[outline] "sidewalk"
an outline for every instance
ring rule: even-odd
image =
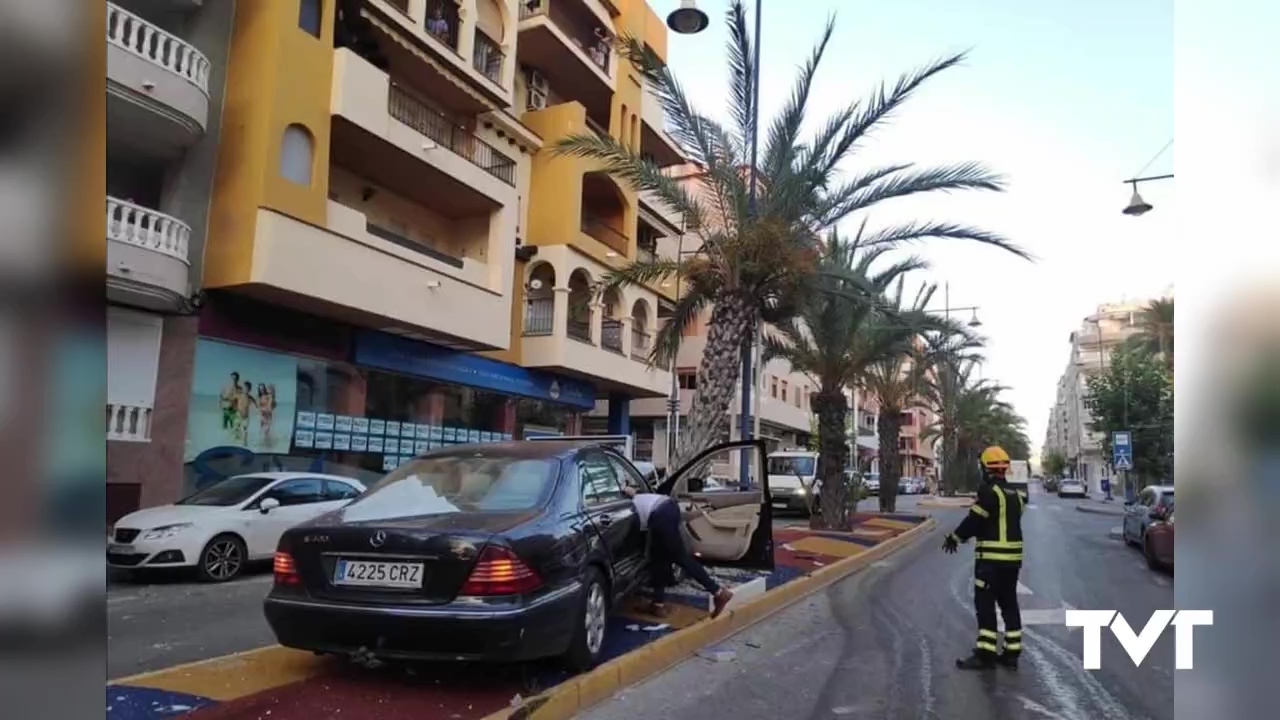
[[[1076,505],[1076,510],[1082,512],[1096,514],[1115,516],[1123,516],[1125,513],[1124,506],[1124,502],[1122,498],[1117,498],[1110,502],[1094,500],[1084,500]]]
[[[375,669],[274,646],[131,677],[106,686],[108,720],[152,720],[180,715],[200,720],[304,720],[333,717],[355,720],[420,720],[424,718],[479,720],[556,686],[573,690],[574,700],[590,705],[576,694],[590,692],[596,701],[670,663],[655,649],[662,644],[667,654],[680,647],[701,647],[710,636],[707,625],[727,620],[706,621],[709,596],[686,585],[668,592],[674,613],[660,623],[642,614],[632,597],[610,619],[605,642],[606,661],[637,654],[629,666],[612,663],[575,678],[553,661],[507,666],[450,664],[407,664]],[[750,606],[750,596],[775,596],[770,605],[787,605],[803,586],[878,547],[926,524],[926,515],[857,513],[852,533],[816,532],[803,528],[780,528],[774,531],[776,569],[772,572],[713,569],[723,584],[742,590],[741,602]],[[763,616],[763,608],[744,608],[746,623]]]

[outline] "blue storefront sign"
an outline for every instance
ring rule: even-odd
[[[576,379],[560,376],[426,343],[375,331],[359,331],[355,338],[355,364],[508,394],[556,402],[587,409],[595,408],[595,388],[590,384]]]

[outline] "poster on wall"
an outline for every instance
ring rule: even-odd
[[[367,448],[367,452],[380,453],[384,451],[384,440],[381,436],[371,435],[368,437]]]
[[[397,421],[386,421],[385,426],[385,434],[389,437],[398,437],[400,434],[400,423]]]
[[[370,430],[370,423],[368,418],[357,417],[352,419],[352,431],[357,434],[368,434]]]
[[[316,416],[316,428],[319,430],[333,431],[335,427],[335,417],[333,414],[323,413]]]
[[[385,421],[381,419],[369,419],[368,432],[371,435],[384,435],[386,432]]]
[[[456,438],[456,434],[457,430],[452,426],[443,428],[443,440],[448,443],[454,442]]]
[[[383,471],[390,471],[396,469],[398,462],[398,458],[393,455],[384,455],[382,466]]]
[[[470,443],[480,443],[480,431],[476,429],[469,429],[468,439]]]
[[[309,430],[298,429],[295,433],[294,441],[294,445],[299,448],[309,448],[313,447],[313,432]]]
[[[296,427],[303,429],[315,429],[316,415],[314,412],[302,411],[298,411],[296,418]]]
[[[425,453],[429,450],[428,441],[424,440],[417,440],[414,444],[414,453],[418,455]]]
[[[429,439],[434,442],[440,442],[443,438],[443,426],[433,426],[429,426]]]
[[[398,455],[400,451],[400,440],[397,438],[385,438],[383,446],[383,451],[388,454],[394,455]]]
[[[314,447],[317,449],[331,449],[333,446],[333,434],[330,432],[316,432],[314,438]]]
[[[348,434],[335,434],[333,438],[333,450],[348,451],[351,449],[351,436]]]
[[[341,433],[349,433],[352,431],[353,423],[353,419],[351,416],[341,415],[335,416],[334,427],[334,431]]]
[[[353,435],[350,442],[351,445],[350,450],[356,452],[366,452],[369,438],[365,435]]]
[[[416,431],[416,426],[414,423],[404,422],[401,425],[401,429],[400,436],[403,438],[408,438],[412,439],[415,435]]]
[[[200,338],[196,345],[184,457],[186,463],[212,448],[232,446],[264,454],[288,454],[293,440],[296,409],[297,364],[293,357]]]

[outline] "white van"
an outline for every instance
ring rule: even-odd
[[[809,494],[813,494],[813,501],[816,506],[820,486],[816,475],[818,463],[819,452],[796,450],[770,452],[767,458],[769,483],[774,510],[794,510],[807,513],[810,507]]]

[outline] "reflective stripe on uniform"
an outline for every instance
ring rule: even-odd
[[[1007,642],[1005,646],[1005,651],[1018,651],[1022,650],[1020,642],[1015,642],[1009,643]]]
[[[1010,640],[1020,639],[1022,635],[1021,629],[1017,629],[1015,630],[1009,630],[1005,632],[1005,639]]]
[[[990,638],[994,640],[998,638],[998,634],[996,631],[987,629],[979,629],[978,633],[980,638]]]
[[[981,650],[985,650],[994,653],[998,652],[997,646],[993,643],[981,641],[976,643],[977,649]]]
[[[976,504],[969,507],[969,511],[973,513],[985,518],[989,518],[989,512],[984,508]]]
[[[986,588],[988,583],[979,578],[975,578],[974,582],[976,587],[981,588]]]
[[[1027,500],[1027,496],[1020,491],[1015,491],[1015,495],[1016,495],[1018,499],[1020,512],[1025,508],[1025,504]]]
[[[979,560],[1008,561],[1012,562],[1015,561],[1020,562],[1023,558],[1022,552],[978,552],[975,557]]]
[[[1023,547],[1023,541],[1010,541],[1004,542],[989,540],[978,540],[975,547],[980,550],[984,549],[991,550],[1007,550],[1020,551]]]
[[[1004,542],[1008,541],[1007,530],[1006,505],[1006,499],[1003,491],[998,488],[994,494],[998,503],[998,536],[997,541]]]

